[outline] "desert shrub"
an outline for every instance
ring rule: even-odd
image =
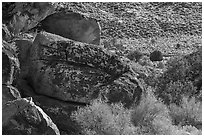
[[[183,96],[182,101],[183,102],[179,105],[174,104],[170,104],[169,107],[170,113],[169,113],[172,119],[172,120],[175,125],[186,126],[190,125],[195,127],[199,129],[202,127],[202,103],[196,100],[194,97],[192,98],[187,97]]]
[[[128,53],[126,57],[131,60],[137,62],[143,57],[143,53],[137,50],[133,51],[130,51],[132,52]]]
[[[136,132],[139,134],[148,134],[152,135],[161,134],[176,134],[177,128],[171,124],[171,120],[167,106],[165,105],[155,97],[153,93],[150,88],[149,88],[146,94],[146,95],[143,96],[141,101],[139,105],[134,108],[131,116],[134,126],[139,127],[139,130]]]
[[[150,61],[149,57],[145,56],[141,57],[141,59],[139,59],[138,63],[143,66],[149,66],[153,67],[153,63]]]
[[[202,56],[200,51],[198,51],[191,54],[181,57],[181,56],[170,59],[167,63],[167,70],[158,78],[156,86],[157,90],[156,91],[157,96],[161,97],[162,99],[167,101],[167,102],[164,103],[169,103],[168,100],[171,100],[171,98],[175,98],[173,95],[177,92],[184,94],[188,94],[195,96],[195,97],[199,95],[201,90],[200,90],[202,86]],[[189,91],[187,87],[191,88],[189,89]]]
[[[202,87],[202,47],[200,50],[199,48],[197,52],[194,52],[186,56],[185,55],[185,59],[189,60],[188,61],[188,63],[189,67],[188,70],[186,74],[186,79],[193,82],[193,83],[197,88],[199,91]]]
[[[182,96],[185,95],[189,96],[193,96],[197,93],[197,89],[194,86],[191,81],[181,82],[179,81],[175,81],[177,82],[172,82],[168,83],[166,88],[165,91],[161,92],[159,97],[161,97],[164,101],[167,104],[174,103],[178,105],[179,105],[182,100]]]
[[[124,134],[128,135],[129,134],[135,134],[136,130],[136,128],[131,124],[130,119],[130,114],[129,110],[125,109],[122,104],[118,104],[108,105],[108,104],[98,100],[95,100],[91,105],[83,108],[78,109],[77,111],[73,113],[71,117],[79,124],[83,127],[84,131],[83,130],[84,134],[89,134],[94,135],[92,134],[105,135],[116,134],[120,135]]]

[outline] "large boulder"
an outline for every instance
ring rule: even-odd
[[[64,37],[67,38],[78,41],[91,44],[99,45],[100,43],[100,33],[101,29],[99,23],[95,19],[87,17],[81,14],[72,12],[63,12],[65,11],[61,12],[55,13],[45,18],[41,23],[41,28],[46,31],[50,33],[56,34]]]
[[[11,101],[9,101],[2,106],[2,130],[4,135],[38,135],[36,134],[42,135],[42,134],[46,135],[48,134],[59,135],[59,131],[57,127],[52,121],[49,116],[45,114],[41,108],[37,106],[33,103],[32,98],[21,98]]]
[[[28,62],[29,70],[25,79],[23,79],[27,81],[20,81],[28,85],[24,87],[31,87],[30,89],[33,89],[35,93],[55,98],[61,100],[78,102],[87,104],[94,99],[98,97],[101,93],[102,89],[107,88],[109,93],[105,97],[111,100],[116,100],[112,98],[116,95],[121,96],[117,101],[124,102],[128,106],[135,101],[136,97],[140,96],[142,91],[142,87],[140,86],[138,81],[135,81],[136,77],[134,74],[130,74],[132,78],[124,76],[124,73],[128,74],[130,71],[128,64],[122,61],[119,57],[114,54],[112,54],[100,47],[89,44],[78,42],[45,32],[41,32],[41,33],[37,35],[30,49],[30,57]],[[26,88],[25,92],[29,91],[30,88]]]

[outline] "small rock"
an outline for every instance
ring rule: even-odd
[[[161,52],[157,50],[153,51],[150,55],[150,60],[153,61],[162,61],[163,59],[163,57],[162,52]]]

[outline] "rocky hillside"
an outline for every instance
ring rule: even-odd
[[[3,134],[33,135],[90,134],[126,134],[202,134],[202,128],[202,53],[201,45],[202,41],[202,3],[194,2],[185,3],[159,2],[149,3],[133,2],[129,3],[125,2],[116,3],[102,2],[89,2],[83,3],[69,2],[51,3],[3,2],[2,7],[2,111],[2,128]]]

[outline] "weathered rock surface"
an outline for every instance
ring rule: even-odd
[[[12,33],[17,34],[21,32],[27,31],[33,28],[34,27],[42,20],[46,17],[54,12],[54,8],[52,4],[47,2],[29,2],[31,3],[23,2],[4,2],[3,4],[2,2],[2,7],[3,15],[2,13],[3,23],[4,23],[9,26],[8,27],[8,28]]]
[[[16,134],[23,135],[34,135],[39,134],[43,135],[49,134],[56,135],[58,134],[59,136],[59,131],[55,124],[52,121],[49,116],[45,114],[41,108],[37,106],[32,102],[32,98],[20,98],[22,99],[12,100],[14,101],[9,101],[5,104],[2,107],[3,111],[2,112],[2,116],[3,134],[12,135],[18,135]]]
[[[98,45],[100,44],[100,31],[101,31],[99,23],[94,19],[92,18],[86,17],[78,13],[70,12],[58,12],[60,13],[55,13],[45,18],[41,23],[41,28],[45,30],[47,32],[55,34],[74,40],[86,43]]]
[[[30,50],[31,54],[31,60],[29,72],[30,83],[36,92],[39,94],[45,95],[57,98],[61,100],[81,102],[88,103],[92,100],[98,97],[100,86],[107,85],[117,79],[125,73],[129,71],[128,65],[120,60],[120,58],[113,54],[108,53],[108,52],[101,48],[96,46],[74,41],[58,36],[44,32],[43,32],[36,37]],[[122,85],[126,85],[121,81],[120,88],[125,89]],[[136,88],[139,83],[133,84]],[[114,88],[109,92],[113,92]],[[123,93],[128,95],[129,93]]]

